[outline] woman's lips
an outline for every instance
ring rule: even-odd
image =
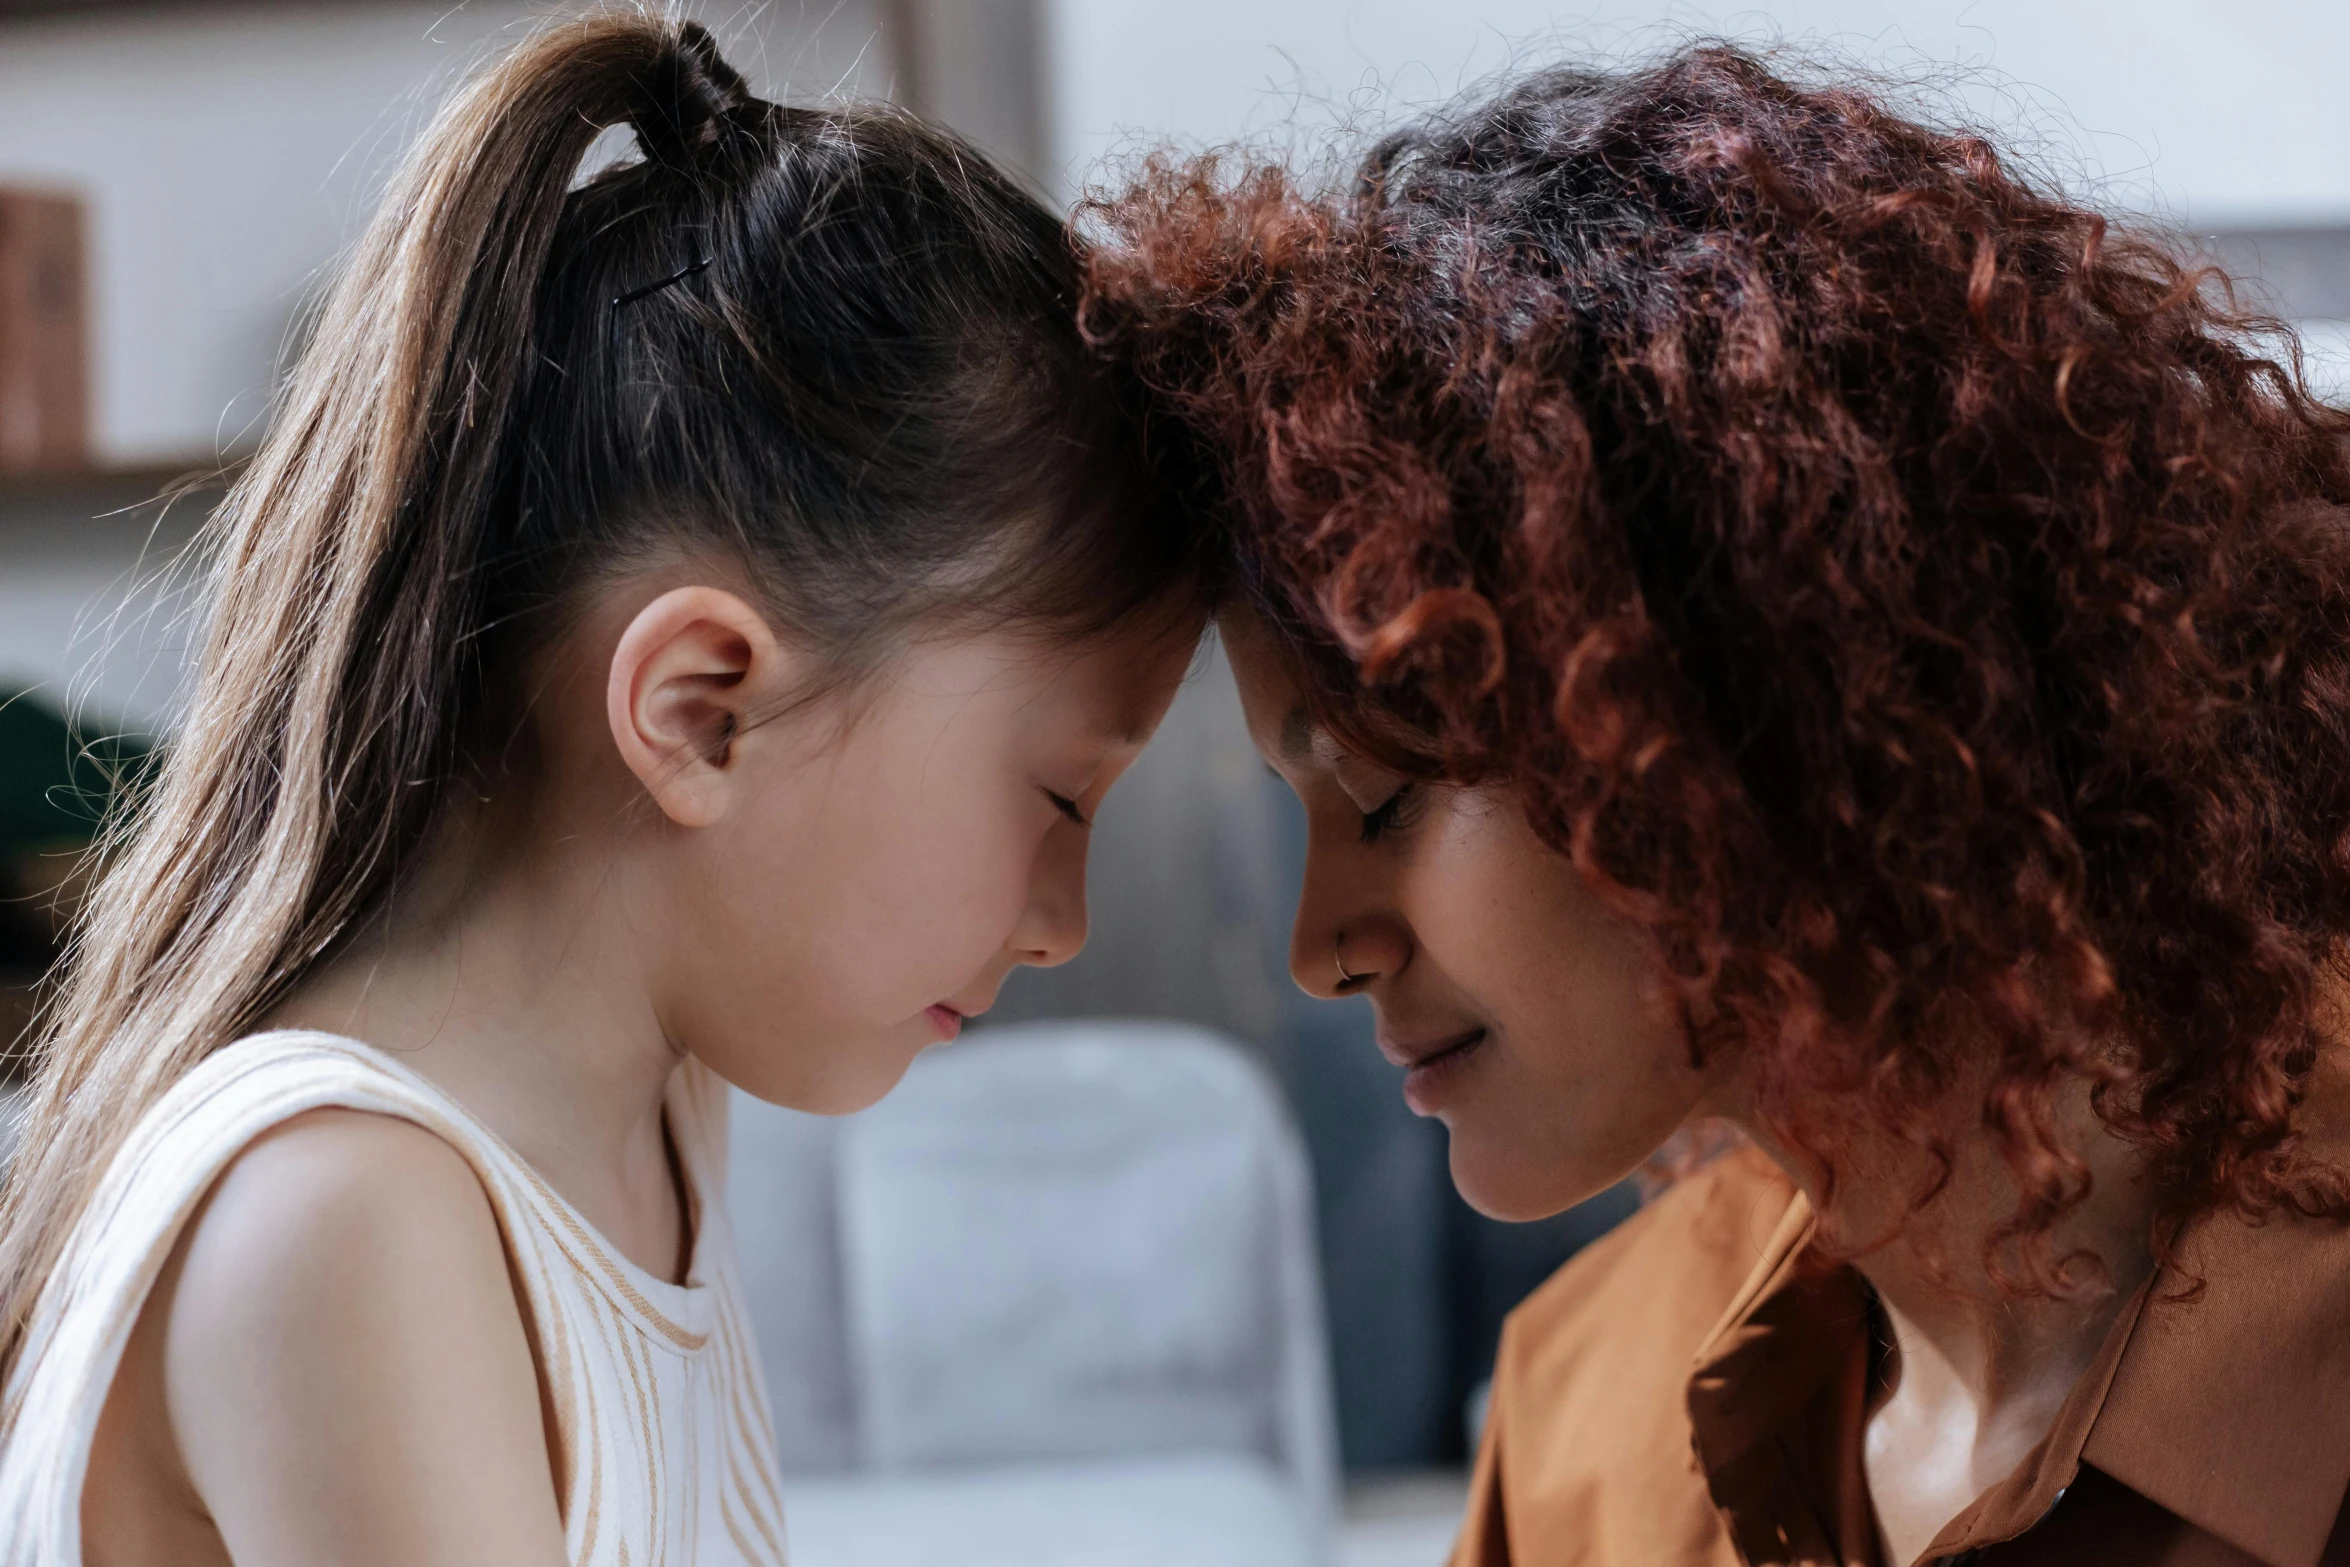
[[[1407,1068],[1402,1094],[1409,1108],[1422,1117],[1437,1115],[1461,1073],[1489,1039],[1488,1030],[1480,1026],[1448,1037],[1407,1043],[1381,1038],[1380,1049],[1393,1061]]]
[[[938,1033],[941,1042],[951,1042],[957,1038],[964,1020],[963,1014],[944,1004],[933,1004],[926,1009],[926,1015]]]

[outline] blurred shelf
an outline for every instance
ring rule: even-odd
[[[238,0],[0,0],[0,20],[62,16],[95,15],[147,11],[191,11],[227,9]],[[291,0],[277,0],[282,5]],[[315,0],[302,0],[307,5]]]
[[[0,528],[5,526],[5,513],[35,508],[48,512],[86,505],[98,510],[140,505],[176,492],[194,495],[216,495],[224,491],[242,465],[244,457],[193,456],[63,470],[0,474]]]

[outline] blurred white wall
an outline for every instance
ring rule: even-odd
[[[0,512],[0,698],[27,688],[53,707],[75,712],[98,734],[119,727],[152,733],[166,725],[185,695],[200,627],[190,573],[172,568],[184,555],[209,494],[168,506],[150,503],[153,485],[132,481],[95,492],[81,488],[15,497]]]
[[[2350,5],[2338,0],[1771,0],[1758,4],[1711,0],[1192,0],[1047,0],[1054,147],[1066,177],[1078,182],[1103,157],[1170,133],[1211,144],[1239,135],[1274,138],[1439,97],[1515,61],[1645,53],[1692,31],[1816,46],[1903,76],[1943,63],[1992,69],[1999,82],[1961,89],[1974,115],[2073,141],[2117,202],[2157,207],[2202,229],[2350,222]],[[2059,167],[2082,168],[2072,152],[2057,152]]]
[[[101,458],[116,463],[174,461],[251,443],[289,326],[333,257],[354,237],[397,154],[453,80],[551,9],[528,0],[309,0],[305,2],[10,20],[0,36],[0,180],[73,186],[91,203],[97,444]],[[699,9],[740,66],[767,90],[810,96],[836,88],[881,90],[867,0],[718,1]]]
[[[1138,154],[1169,142],[1198,149],[1231,141],[1306,156],[1360,145],[1372,129],[1513,66],[1547,61],[1636,59],[1701,33],[1787,46],[1831,65],[1850,63],[1890,78],[1930,112],[1990,127],[2074,191],[2116,208],[2149,212],[2197,233],[2350,228],[2350,0],[1673,0],[1188,0],[1044,0],[1052,158],[1065,194],[1108,179]],[[2350,395],[2350,320],[2299,320],[2314,388],[2337,401]],[[2262,271],[2261,247],[2236,245],[2229,260]]]

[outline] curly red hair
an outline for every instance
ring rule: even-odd
[[[1976,1103],[2023,1196],[1986,1260],[2010,1288],[2069,1290],[2077,1282],[2046,1236],[2087,1191],[2088,1171],[2056,1128],[2059,1094],[2087,1079],[2104,1122],[2148,1151],[2164,1197],[2154,1242],[2168,1256],[2186,1219],[2217,1206],[2350,1217],[2350,1182],[2299,1149],[2293,1115],[2317,1056],[2320,989],[2350,920],[2350,419],[2309,395],[2289,331],[2239,306],[2226,278],[2024,176],[1981,137],[1922,126],[1868,92],[1794,82],[1745,51],[1708,45],[1631,72],[1544,72],[1381,141],[1348,194],[1313,195],[1276,169],[1159,162],[1125,195],[1095,204],[1089,330],[1166,396],[1184,432],[1217,456],[1212,515],[1229,537],[1233,592],[1282,630],[1316,714],[1345,743],[1413,776],[1515,784],[1536,827],[1653,947],[1697,1051],[1752,1050],[1767,1123],[1832,1177],[1853,1116],[1898,1128],[1948,1164]]]

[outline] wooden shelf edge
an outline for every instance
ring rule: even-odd
[[[0,507],[74,500],[83,497],[155,499],[177,489],[209,494],[224,490],[249,459],[240,454],[228,457],[202,456],[147,460],[74,469],[0,473]]]

